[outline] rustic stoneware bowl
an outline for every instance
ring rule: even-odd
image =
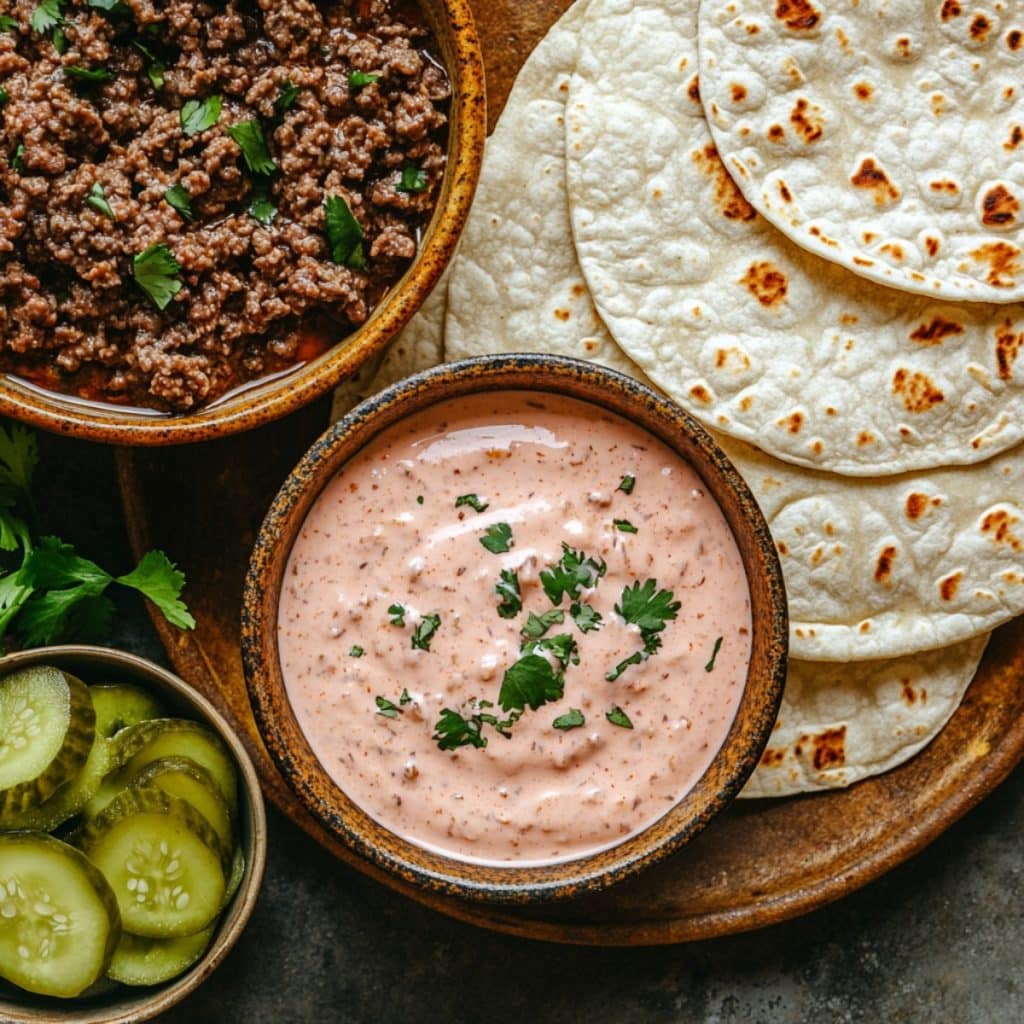
[[[244,596],[242,627],[243,660],[250,698],[262,737],[285,779],[308,810],[335,836],[376,864],[430,890],[481,900],[523,902],[570,896],[602,889],[661,859],[694,837],[738,792],[760,758],[774,724],[785,678],[788,630],[786,598],[776,550],[760,510],[742,479],[708,433],[682,410],[630,378],[587,362],[539,355],[488,356],[443,366],[399,383],[357,408],[320,437],[284,483],[263,523],[251,561]],[[313,502],[343,464],[388,426],[439,401],[482,392],[509,390],[545,391],[587,401],[642,425],[694,466],[721,507],[738,544],[750,586],[753,627],[752,657],[744,694],[725,743],[700,781],[665,817],[611,849],[552,865],[521,867],[472,864],[427,851],[396,836],[362,812],[328,776],[301,731],[284,687],[277,646],[277,612],[282,579],[294,540]]]
[[[216,969],[234,945],[247,924],[257,900],[266,861],[266,817],[259,782],[250,759],[232,729],[208,701],[178,677],[146,659],[107,648],[74,645],[40,648],[0,658],[0,676],[29,665],[52,664],[67,670],[88,683],[129,683],[156,695],[172,715],[204,723],[219,735],[235,758],[239,771],[239,809],[238,832],[246,863],[244,877],[232,901],[223,912],[215,936],[203,957],[187,972],[162,985],[138,988],[116,985],[89,998],[65,1000],[29,994],[0,980],[0,1021],[7,1024],[134,1024],[156,1018],[190,994]]]
[[[453,89],[449,115],[448,166],[435,212],[413,263],[363,325],[318,358],[285,375],[221,399],[202,410],[185,416],[122,410],[116,406],[93,403],[39,388],[0,373],[0,414],[52,431],[95,441],[125,445],[165,445],[208,440],[248,430],[281,417],[314,400],[351,375],[383,348],[421,305],[448,265],[467,217],[482,161],[487,119],[483,64],[469,0],[417,0],[437,38]]]

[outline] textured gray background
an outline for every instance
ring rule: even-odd
[[[1024,1021],[1024,922],[1019,838],[1024,832],[1024,776],[1019,770],[1001,789],[917,858],[855,895],[809,916],[765,931],[700,944],[625,950],[564,947],[496,935],[430,912],[338,863],[276,812],[270,810],[270,852],[265,887],[250,926],[226,962],[204,987],[163,1020],[170,1024],[300,1024],[304,1022],[501,1022],[616,1024],[683,1022],[782,1024],[848,1022],[980,1024]],[[45,524],[113,571],[126,571],[130,562],[109,450],[47,437],[39,476]],[[139,601],[123,598],[114,643],[167,663]]]

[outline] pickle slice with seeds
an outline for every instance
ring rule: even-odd
[[[195,934],[177,938],[155,939],[123,933],[107,972],[107,977],[123,984],[133,986],[146,986],[158,984],[176,977],[195,964],[207,950],[215,930],[215,926],[211,926]]]
[[[81,771],[93,746],[95,731],[95,715],[88,687],[74,676],[49,666],[35,666],[12,673],[0,680],[0,827],[9,827],[13,817],[42,804]]]
[[[81,994],[99,979],[108,967],[121,931],[116,899],[105,879],[81,852],[49,836],[31,832],[0,833],[0,976],[24,989],[39,994],[67,998]]]
[[[133,686],[122,684],[91,685],[90,690],[97,717],[97,732],[108,739],[123,729],[147,720],[164,717],[165,709],[157,699],[148,693]]]
[[[227,857],[211,825],[185,801],[149,787],[123,790],[83,831],[81,839],[82,850],[102,872],[113,889],[121,915],[124,930],[142,936],[158,938],[188,936],[210,925],[221,910],[226,887]]]

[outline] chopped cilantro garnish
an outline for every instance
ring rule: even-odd
[[[502,599],[497,608],[499,616],[506,619],[513,618],[522,610],[522,604],[519,580],[515,571],[505,569],[500,572],[499,580],[495,587],[495,591]]]
[[[162,243],[152,245],[133,257],[133,274],[137,284],[146,292],[158,309],[164,310],[182,287],[181,281],[175,276],[181,268],[168,246]]]
[[[64,0],[42,0],[33,12],[30,19],[30,26],[33,31],[41,34],[46,32],[63,22],[62,9]]]
[[[6,103],[9,99],[9,95],[6,89],[0,86],[0,105]]]
[[[378,709],[377,714],[390,719],[397,719],[401,713],[401,709],[389,700],[381,696],[376,696],[375,702]]]
[[[127,4],[119,0],[88,0],[88,6],[95,9],[121,16],[126,15],[131,13],[130,9]]]
[[[723,642],[723,637],[719,636],[715,641],[711,657],[705,666],[705,671],[709,673],[714,670],[717,657]]]
[[[584,633],[599,630],[602,624],[602,616],[588,603],[574,602],[570,608],[570,613],[577,627]]]
[[[404,627],[405,621],[404,617],[406,612],[404,606],[398,603],[394,603],[388,607],[387,611],[390,617],[390,624]]]
[[[429,181],[426,172],[414,164],[408,162],[403,169],[400,182],[396,187],[397,191],[408,193],[418,193],[424,191],[428,186]]]
[[[258,222],[264,226],[270,226],[277,217],[278,211],[268,187],[265,183],[257,182],[253,189],[248,210],[249,214]]]
[[[104,189],[101,183],[95,182],[91,187],[85,201],[89,205],[108,218],[112,221],[116,221],[116,217],[112,209],[106,199]]]
[[[229,126],[226,130],[228,135],[234,140],[241,150],[247,166],[252,174],[270,175],[276,172],[277,165],[270,155],[261,126],[257,120],[251,119]]]
[[[455,507],[469,506],[476,512],[481,513],[489,507],[489,503],[482,500],[476,493],[457,496]]]
[[[148,48],[136,40],[133,44],[145,58],[147,75],[154,89],[158,90],[163,88],[165,83],[164,75],[166,67],[163,61],[159,58]]]
[[[404,707],[405,706],[412,702],[412,699],[407,689],[408,688],[403,688],[402,692],[400,696],[399,704]]]
[[[364,230],[354,215],[345,198],[341,196],[331,195],[324,199],[324,209],[326,230],[331,256],[334,262],[356,269],[363,269],[366,265],[366,257],[364,247]]]
[[[570,634],[558,634],[553,636],[525,643],[522,648],[522,655],[550,653],[557,659],[563,669],[567,668],[570,663],[578,665],[580,660],[576,642]]]
[[[581,589],[592,589],[606,572],[606,565],[603,560],[587,557],[583,552],[575,550],[563,542],[563,556],[556,565],[540,573],[540,579],[545,592],[552,604],[558,605],[566,594],[574,601],[579,598]]]
[[[274,108],[276,113],[281,116],[293,107],[301,88],[293,84],[290,78],[286,77],[280,86],[278,95],[274,101]]]
[[[25,148],[23,143],[19,142],[16,146],[10,160],[10,168],[20,173],[23,168],[23,159]]]
[[[479,539],[482,546],[491,553],[499,554],[509,551],[513,543],[511,527],[507,523],[501,522],[488,527],[484,535]]]
[[[52,32],[51,40],[56,51],[60,56],[66,52],[68,44],[66,36],[62,28],[58,25]]]
[[[464,746],[471,745],[477,748],[487,747],[487,738],[481,735],[482,721],[479,715],[472,716],[468,719],[454,710],[445,708],[434,728],[433,740],[437,742],[440,750],[451,750]]]
[[[352,70],[349,75],[349,81],[350,89],[357,90],[376,82],[381,78],[381,74],[361,72],[363,71]]]
[[[637,527],[628,520],[624,519],[613,519],[613,524],[619,531],[632,534],[636,534],[638,531]]]
[[[79,65],[69,65],[64,68],[65,74],[75,79],[92,83],[97,83],[111,81],[115,76],[111,71],[105,68],[86,68]]]
[[[349,656],[355,658],[360,658],[365,654],[364,648],[358,645],[353,645],[350,649]]]
[[[627,494],[627,495],[632,494],[635,484],[635,476],[630,475],[623,476],[617,489]]]
[[[605,715],[606,719],[612,724],[627,729],[633,729],[633,725],[631,721],[624,711],[619,706],[615,705]]]
[[[610,682],[616,681],[628,667],[638,664],[647,659],[644,651],[636,651],[618,663],[615,668],[605,674],[605,679]]]
[[[164,192],[164,198],[169,205],[185,219],[188,221],[194,221],[194,216],[190,204],[191,197],[184,185],[180,182]]]
[[[422,506],[424,503],[425,499],[423,495],[418,495],[416,499],[417,503],[418,504]]]
[[[201,100],[189,100],[182,107],[180,111],[180,121],[183,132],[186,137],[191,137],[201,133],[216,125],[220,117],[222,106],[222,97],[218,95],[213,95]]]
[[[0,31],[12,31],[18,27],[18,23],[16,19],[8,15],[0,15]]]
[[[564,623],[564,612],[558,608],[538,615],[530,611],[526,624],[520,632],[523,637],[529,639],[540,639],[553,625]]]
[[[657,589],[657,580],[648,579],[641,585],[638,581],[623,590],[620,604],[615,604],[615,611],[628,623],[638,626],[646,641],[648,635],[662,631],[668,623],[676,618],[681,605],[670,591]]]
[[[542,704],[562,698],[564,690],[564,679],[561,673],[557,672],[546,658],[538,654],[526,654],[505,671],[499,694],[499,705],[506,711],[517,710],[521,711],[526,707],[536,710]]]
[[[441,624],[440,616],[432,613],[424,616],[413,632],[411,639],[412,648],[426,651],[430,651],[430,642]]]
[[[585,725],[585,717],[579,709],[572,708],[569,712],[554,719],[552,724],[555,729],[566,731]]]

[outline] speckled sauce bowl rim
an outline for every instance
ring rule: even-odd
[[[256,904],[263,877],[267,852],[267,828],[265,810],[258,777],[248,754],[232,728],[210,702],[178,676],[145,658],[111,648],[86,645],[59,645],[17,652],[0,658],[0,677],[27,665],[50,664],[87,676],[86,683],[131,682],[170,701],[172,714],[176,706],[213,729],[227,745],[239,769],[240,797],[238,826],[246,860],[244,877],[228,909],[223,911],[210,947],[199,961],[179,977],[154,987],[120,986],[106,994],[80,1000],[65,1000],[19,993],[18,1002],[13,1002],[0,992],[0,1021],[4,1024],[131,1024],[151,1020],[180,1002],[202,984],[222,962],[243,932]]]
[[[340,340],[324,354],[297,369],[190,414],[166,415],[123,411],[113,404],[86,403],[72,396],[30,385],[0,373],[0,414],[46,430],[93,441],[126,445],[155,446],[205,441],[252,429],[302,408],[357,371],[405,325],[433,289],[453,255],[470,208],[482,164],[487,118],[483,60],[469,0],[417,0],[436,35],[452,85],[446,172],[435,210],[413,263],[363,325]]]
[[[331,833],[368,860],[415,885],[450,895],[496,902],[533,902],[597,891],[626,878],[669,855],[692,838],[733,799],[756,766],[774,726],[786,673],[788,618],[781,567],[767,524],[746,484],[708,433],[681,409],[630,378],[594,364],[567,358],[531,354],[479,357],[438,367],[402,381],[360,405],[321,436],[290,474],[272,504],[259,532],[246,580],[242,613],[242,655],[247,687],[260,735],[284,778],[306,808]],[[532,866],[477,864],[428,851],[393,834],[360,809],[327,774],[303,734],[286,694],[277,647],[277,609],[284,572],[294,540],[314,501],[345,462],[388,427],[439,402],[485,391],[548,392],[581,400],[637,423],[669,446],[694,467],[719,504],[738,542],[751,591],[752,653],[744,693],[727,738],[699,782],[661,819],[609,849],[548,865]]]

